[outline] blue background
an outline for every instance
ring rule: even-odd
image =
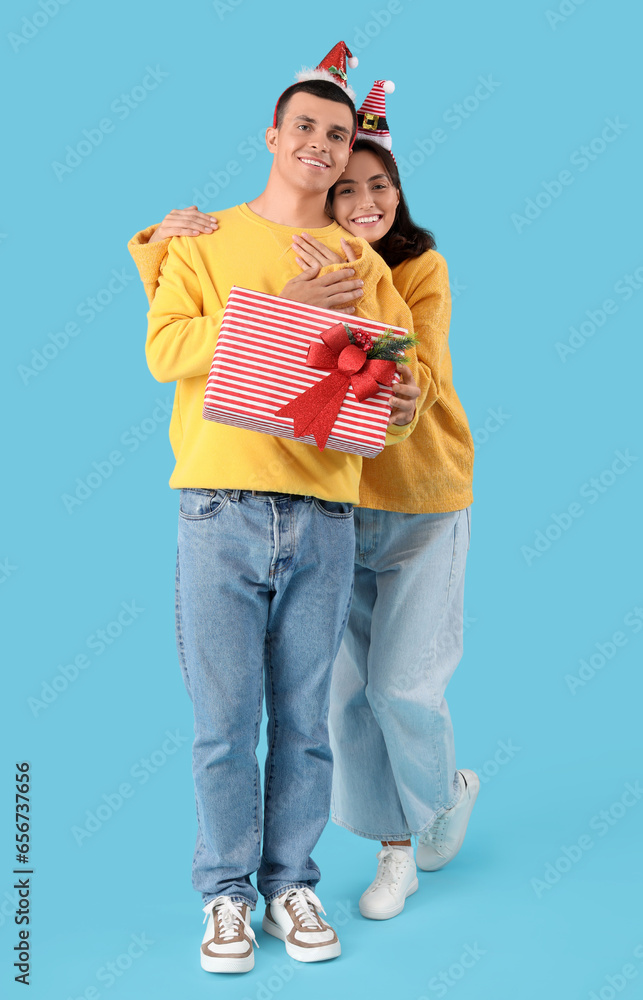
[[[308,996],[539,1000],[643,995],[641,892],[641,651],[640,498],[643,463],[639,411],[643,269],[639,208],[641,144],[640,7],[633,1],[579,3],[550,0],[476,2],[324,3],[184,0],[183,4],[70,2],[15,0],[2,14],[5,174],[0,243],[5,280],[4,507],[0,595],[5,615],[0,894],[0,973],[6,997],[24,995],[13,979],[13,769],[15,760],[31,760],[33,776],[32,998],[163,998],[221,996],[254,1000]],[[301,64],[314,65],[342,36],[361,61],[350,77],[361,101],[376,76],[397,82],[387,107],[407,197],[417,220],[432,229],[449,266],[453,291],[452,350],[456,383],[477,442],[471,548],[467,573],[465,656],[449,689],[460,766],[476,768],[483,782],[464,848],[445,871],[427,875],[399,918],[381,923],[361,919],[355,904],[374,873],[376,846],[329,824],[315,854],[324,874],[319,893],[342,938],[342,959],[317,967],[288,962],[282,944],[260,932],[260,906],[254,919],[261,947],[253,973],[238,977],[209,977],[197,965],[202,911],[189,879],[195,827],[190,761],[191,709],[176,661],[172,623],[177,497],[166,485],[173,465],[161,403],[172,399],[172,386],[155,384],[144,362],[146,300],[125,244],[133,232],[194,201],[214,211],[258,195],[268,175],[269,155],[247,144],[271,121],[274,102]],[[66,173],[56,164],[106,117],[113,128]],[[136,604],[135,618],[101,648],[95,633],[116,621],[123,602]],[[105,966],[125,955],[134,935],[144,936],[145,950],[111,981]],[[63,499],[94,471],[86,499],[68,510]],[[79,844],[77,832],[97,810],[103,818]],[[162,70],[153,89],[138,91],[149,68]],[[481,76],[494,82],[485,99],[473,98]],[[572,353],[559,349],[585,323]],[[124,781],[132,793],[110,811]],[[446,138],[432,149],[429,137],[439,127]],[[606,118],[621,123],[605,142]],[[64,673],[80,653],[84,669]],[[630,458],[611,472],[618,450]],[[126,118],[122,94],[135,94]],[[572,182],[551,186],[564,169]],[[628,782],[637,793],[620,804]],[[576,502],[583,514],[562,516]]]

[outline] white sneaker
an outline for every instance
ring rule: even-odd
[[[294,959],[304,962],[316,962],[338,957],[341,953],[341,947],[335,932],[320,916],[320,912],[325,912],[320,901],[309,887],[291,889],[267,904],[262,924],[264,931],[283,940],[288,954]]]
[[[362,895],[359,901],[359,909],[362,916],[372,919],[388,919],[397,915],[403,910],[406,898],[418,889],[418,884],[415,861],[407,853],[392,846],[386,846],[377,854],[378,864],[376,878]]]
[[[201,967],[208,972],[227,973],[249,972],[254,966],[253,942],[256,942],[255,935],[250,925],[250,907],[246,904],[234,903],[229,896],[218,896],[203,908],[205,915],[204,924],[207,920],[207,926],[201,947]]]
[[[478,794],[480,783],[477,774],[470,770],[465,769],[458,771],[461,793],[459,801],[450,809],[444,812],[420,838],[416,854],[417,865],[424,871],[435,871],[440,869],[455,857],[462,845],[470,816]]]

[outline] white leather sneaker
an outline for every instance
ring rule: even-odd
[[[461,796],[456,805],[443,813],[419,839],[416,855],[417,866],[426,872],[439,870],[455,857],[462,845],[470,816],[478,794],[480,783],[477,774],[471,770],[463,769],[458,772],[460,782]]]
[[[325,912],[320,901],[309,887],[291,889],[267,904],[262,924],[264,931],[283,940],[288,954],[297,960],[304,962],[322,961],[338,957],[341,953],[341,947],[336,934],[332,927],[321,918],[320,912]]]
[[[250,971],[254,966],[253,942],[256,942],[255,935],[250,925],[250,907],[246,904],[234,903],[229,896],[218,896],[203,908],[207,925],[201,948],[201,967],[208,972],[227,973],[237,973]]]
[[[407,853],[392,846],[386,846],[377,854],[378,864],[376,878],[362,895],[359,901],[359,909],[362,916],[372,919],[388,919],[397,915],[403,910],[406,898],[418,889],[418,884],[415,861]]]

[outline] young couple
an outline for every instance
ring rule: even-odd
[[[212,972],[246,972],[254,966],[252,913],[259,895],[249,879],[254,872],[266,905],[262,929],[284,941],[289,956],[308,963],[338,957],[341,946],[314,891],[321,874],[311,855],[332,809],[332,820],[365,838],[381,841],[376,878],[360,898],[360,912],[373,920],[394,917],[419,885],[410,837],[418,835],[417,866],[430,872],[442,867],[459,851],[478,789],[475,773],[456,770],[452,728],[443,692],[461,656],[464,572],[469,541],[473,446],[464,412],[453,387],[448,342],[450,303],[446,262],[434,249],[433,236],[412,223],[388,143],[380,80],[357,117],[344,69],[348,49],[340,42],[320,65],[282,93],[265,140],[273,159],[266,189],[254,200],[211,216],[192,208],[170,213],[161,224],[138,233],[129,245],[151,301],[146,353],[151,373],[160,381],[178,381],[169,435],[177,462],[169,484],[180,491],[176,589],[176,641],[183,677],[194,708],[193,768],[198,826],[192,885],[203,894],[206,929],[201,948],[201,967]],[[411,329],[419,340],[395,390],[384,452],[372,460],[206,421],[201,417],[205,386],[227,297],[233,284]],[[264,677],[269,730],[263,797],[255,751],[259,740]]]

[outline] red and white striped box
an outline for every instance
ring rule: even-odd
[[[221,423],[295,440],[292,418],[275,416],[277,410],[329,375],[328,371],[310,367],[306,363],[309,345],[321,342],[321,333],[343,321],[376,337],[388,330],[399,336],[405,336],[408,331],[364,318],[355,319],[339,312],[315,307],[269,294],[234,286],[229,295],[205,391],[203,418]],[[350,385],[325,447],[373,458],[383,449],[390,412],[389,400],[393,389],[381,385],[378,393],[360,403]],[[316,446],[313,434],[295,439]]]

